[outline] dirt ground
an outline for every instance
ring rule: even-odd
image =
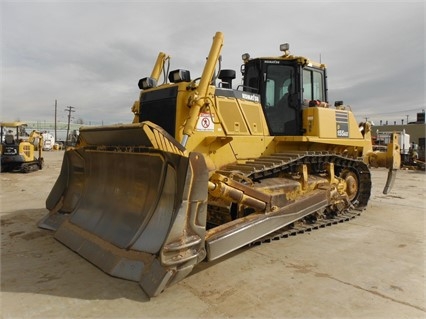
[[[368,209],[352,221],[263,245],[241,249],[217,262],[200,264],[190,276],[151,300],[144,294],[138,283],[110,277],[54,239],[52,232],[37,228],[37,222],[46,214],[45,201],[60,171],[63,151],[45,152],[45,168],[41,171],[25,174],[1,173],[1,318],[387,318],[426,318],[425,291],[425,205],[426,177],[423,171],[399,171],[394,190],[388,195],[381,194],[386,178],[386,170],[372,168],[373,190]]]

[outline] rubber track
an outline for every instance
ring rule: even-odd
[[[346,157],[340,154],[325,152],[288,152],[284,153],[278,153],[248,161],[242,164],[229,165],[223,168],[219,173],[229,176],[231,175],[240,176],[240,179],[248,178],[257,181],[273,176],[275,174],[283,172],[296,172],[299,166],[303,164],[310,166],[311,170],[319,173],[324,171],[325,163],[333,163],[335,168],[335,174],[339,175],[343,170],[348,169],[356,173],[358,180],[359,193],[355,202],[353,202],[353,209],[347,210],[336,215],[331,218],[319,219],[313,223],[296,223],[293,227],[287,226],[263,237],[250,244],[250,246],[281,239],[344,222],[348,221],[360,215],[362,210],[367,204],[370,197],[371,189],[371,176],[368,167],[361,159],[357,159]]]

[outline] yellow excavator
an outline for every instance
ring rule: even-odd
[[[26,123],[17,121],[18,122],[1,122],[0,125],[1,130],[0,134],[1,138],[1,172],[21,172],[25,173],[38,170],[43,168],[44,160],[42,156],[43,140],[42,134],[34,130],[29,134],[25,135],[25,129]]]
[[[233,90],[232,80],[237,76],[235,70],[221,70],[221,49],[223,45],[223,33],[216,32],[201,78],[192,78],[189,70],[177,69],[168,73],[170,57],[161,51],[150,76],[139,80],[140,98],[133,105],[134,120],[129,124],[81,128],[76,148],[65,152],[61,172],[45,204],[50,213],[39,222],[40,227],[56,231],[54,237],[109,274],[138,282],[147,295],[156,296],[166,288],[187,276],[199,262],[215,260],[241,247],[261,242],[270,236],[283,237],[292,232],[317,228],[327,224],[351,219],[367,206],[371,191],[370,165],[390,168],[384,192],[389,192],[400,164],[399,146],[395,135],[386,153],[374,152],[372,148],[370,123],[358,123],[349,107],[338,101],[333,107],[328,103],[326,66],[303,57],[291,55],[287,44],[279,46],[283,54],[272,57],[251,58],[247,53],[243,55],[242,84]]]

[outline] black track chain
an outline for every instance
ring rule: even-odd
[[[270,242],[290,237],[309,232],[348,221],[352,220],[361,214],[361,210],[352,210],[343,212],[336,216],[332,218],[324,219],[320,219],[313,223],[298,222],[294,225],[290,226],[286,226],[283,228],[265,236],[249,244],[249,246],[259,245],[263,243],[270,243]]]
[[[283,172],[296,172],[301,164],[308,164],[313,171],[324,172],[324,164],[329,163],[333,163],[335,168],[335,174],[338,176],[346,169],[355,173],[358,179],[358,195],[356,201],[353,202],[353,208],[336,214],[329,218],[321,218],[312,223],[303,220],[286,226],[251,243],[250,246],[257,245],[288,237],[348,221],[360,215],[363,208],[367,205],[371,192],[371,176],[367,165],[363,162],[361,158],[354,159],[340,154],[325,152],[288,152],[284,153],[278,153],[267,156],[263,156],[246,162],[242,164],[235,164],[224,167],[219,173],[236,178],[249,178],[256,181],[273,176],[275,174]]]

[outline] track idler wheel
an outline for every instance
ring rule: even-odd
[[[357,198],[359,191],[359,179],[357,175],[354,171],[348,170],[344,170],[341,174],[341,178],[345,179],[346,185],[346,192],[350,201],[353,203]]]

